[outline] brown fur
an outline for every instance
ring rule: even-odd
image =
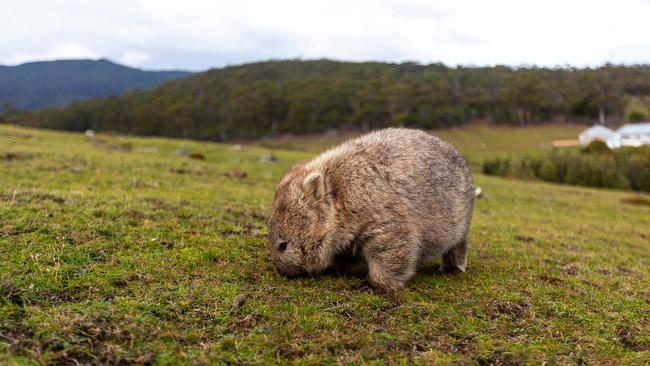
[[[269,223],[269,246],[273,263],[281,274],[292,276],[304,272],[313,273],[320,272],[334,265],[336,258],[342,255],[361,258],[367,265],[370,285],[381,290],[400,289],[416,272],[418,268],[441,255],[443,260],[441,268],[445,271],[464,271],[466,267],[467,243],[473,207],[475,190],[467,163],[453,146],[423,131],[399,128],[391,128],[364,135],[325,152],[308,162],[293,167],[279,183],[275,196]]]

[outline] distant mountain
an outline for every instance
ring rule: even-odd
[[[0,66],[0,111],[9,103],[15,108],[21,110],[31,110],[51,107],[64,106],[76,100],[119,95],[126,91],[138,88],[148,89],[167,81],[191,75],[191,73],[182,71],[145,71],[120,65],[104,59],[98,60],[64,60],[27,63],[16,66]]]

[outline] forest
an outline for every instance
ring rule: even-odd
[[[189,77],[167,82],[151,90],[134,90],[120,96],[80,101],[63,108],[54,108],[31,112],[11,110],[0,117],[3,121],[21,125],[75,131],[90,129],[124,134],[165,136],[220,141],[256,138],[287,133],[314,133],[336,128],[354,128],[364,130],[396,125],[429,129],[460,126],[474,119],[487,119],[493,123],[517,125],[564,121],[592,123],[599,120],[610,123],[631,119],[640,120],[647,118],[647,109],[628,115],[626,107],[631,100],[647,100],[650,95],[650,65],[623,66],[607,64],[597,68],[489,67],[449,67],[442,64],[392,63],[357,63],[326,60],[286,60],[254,63],[209,70]]]

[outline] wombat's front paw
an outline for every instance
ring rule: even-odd
[[[400,289],[404,287],[404,283],[397,281],[391,281],[381,282],[375,281],[371,278],[369,278],[368,283],[373,290],[378,293],[389,293]]]
[[[449,266],[441,265],[440,267],[440,271],[444,274],[451,275],[455,274],[459,274],[465,272],[465,269],[460,268],[456,266]]]

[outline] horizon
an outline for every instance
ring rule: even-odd
[[[123,65],[150,70],[177,69],[195,71],[276,59],[328,59],[356,62],[372,61],[393,63],[416,62],[423,64],[440,63],[453,67],[460,65],[501,65],[513,67],[528,65],[550,68],[568,66],[582,68],[610,63],[628,65],[650,63],[650,40],[642,36],[650,33],[650,24],[645,17],[650,11],[650,3],[637,0],[623,0],[613,7],[606,1],[576,1],[568,3],[552,0],[543,3],[503,0],[487,3],[464,0],[452,3],[415,1],[362,1],[351,3],[342,0],[304,3],[292,0],[270,3],[256,0],[235,4],[221,1],[189,0],[181,4],[170,1],[141,0],[137,1],[118,0],[110,3],[60,0],[44,3],[34,0],[8,0],[7,11],[0,13],[0,21],[9,31],[0,35],[0,64],[10,66],[42,60],[107,58]]]
[[[174,67],[170,68],[153,68],[133,66],[124,63],[109,57],[101,56],[96,58],[72,58],[50,59],[41,59],[28,61],[18,64],[0,64],[0,67],[17,67],[30,64],[54,62],[79,61],[89,61],[93,62],[106,61],[116,65],[143,71],[158,72],[177,72],[200,73],[212,70],[216,70],[247,65],[271,62],[298,61],[302,62],[325,61],[360,64],[369,63],[378,63],[391,65],[414,64],[422,66],[439,65],[452,69],[459,68],[488,68],[503,67],[510,68],[514,70],[523,69],[547,69],[551,70],[566,69],[597,69],[608,66],[623,67],[650,67],[650,62],[640,63],[617,63],[605,62],[600,64],[579,66],[570,64],[546,66],[547,65],[527,64],[516,65],[502,64],[460,64],[452,65],[441,62],[432,61],[426,63],[412,60],[396,61],[368,60],[349,60],[329,58],[325,57],[321,58],[287,58],[263,59],[223,65],[217,66],[210,66],[201,70],[192,70]]]

